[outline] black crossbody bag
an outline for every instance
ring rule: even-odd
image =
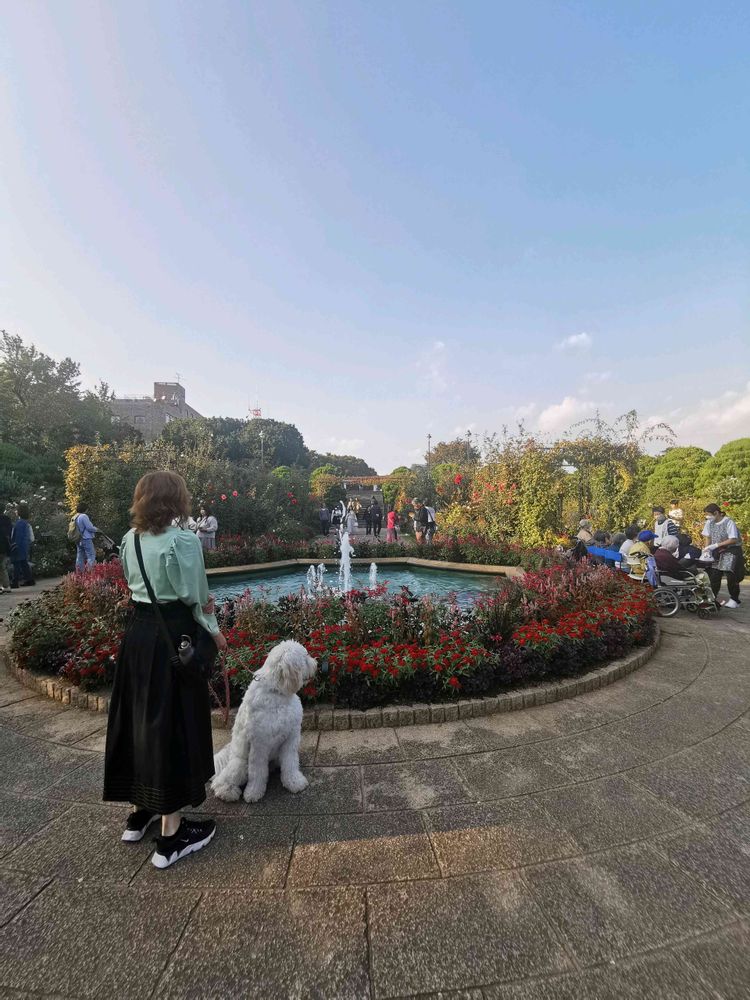
[[[216,644],[210,633],[200,625],[197,639],[195,645],[189,635],[182,635],[176,648],[145,570],[139,534],[134,532],[134,542],[139,568],[158,622],[168,647],[174,651],[169,663],[184,679],[201,678],[207,681],[212,676],[218,652]]]

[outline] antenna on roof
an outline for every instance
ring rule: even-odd
[[[177,372],[175,373],[178,386],[180,383],[181,385],[180,379],[181,381],[181,373]]]

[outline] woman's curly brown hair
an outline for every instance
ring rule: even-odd
[[[159,535],[169,526],[174,519],[187,517],[190,513],[190,496],[184,479],[176,473],[165,471],[147,473],[140,479],[135,488],[131,510],[133,528],[140,534],[146,532]]]

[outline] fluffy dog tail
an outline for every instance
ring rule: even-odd
[[[217,775],[224,769],[229,762],[231,755],[231,741],[220,751],[214,755],[214,768]]]

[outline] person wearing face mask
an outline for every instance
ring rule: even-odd
[[[726,577],[729,599],[723,602],[723,608],[736,609],[740,603],[740,590],[739,585],[745,575],[744,557],[740,532],[735,522],[725,514],[717,504],[710,504],[704,509],[707,519],[702,535],[707,543],[704,551],[710,554],[713,561],[709,573],[713,593],[717,598],[721,585],[722,576]]]
[[[197,535],[204,550],[212,550],[216,548],[216,544],[215,540],[218,527],[218,522],[216,518],[209,507],[202,505],[200,509],[200,515],[196,525]]]
[[[679,528],[675,521],[667,517],[665,513],[664,507],[656,506],[651,509],[655,519],[654,532],[655,537],[654,541],[654,545],[658,548],[666,537],[671,536],[678,540],[679,532]]]

